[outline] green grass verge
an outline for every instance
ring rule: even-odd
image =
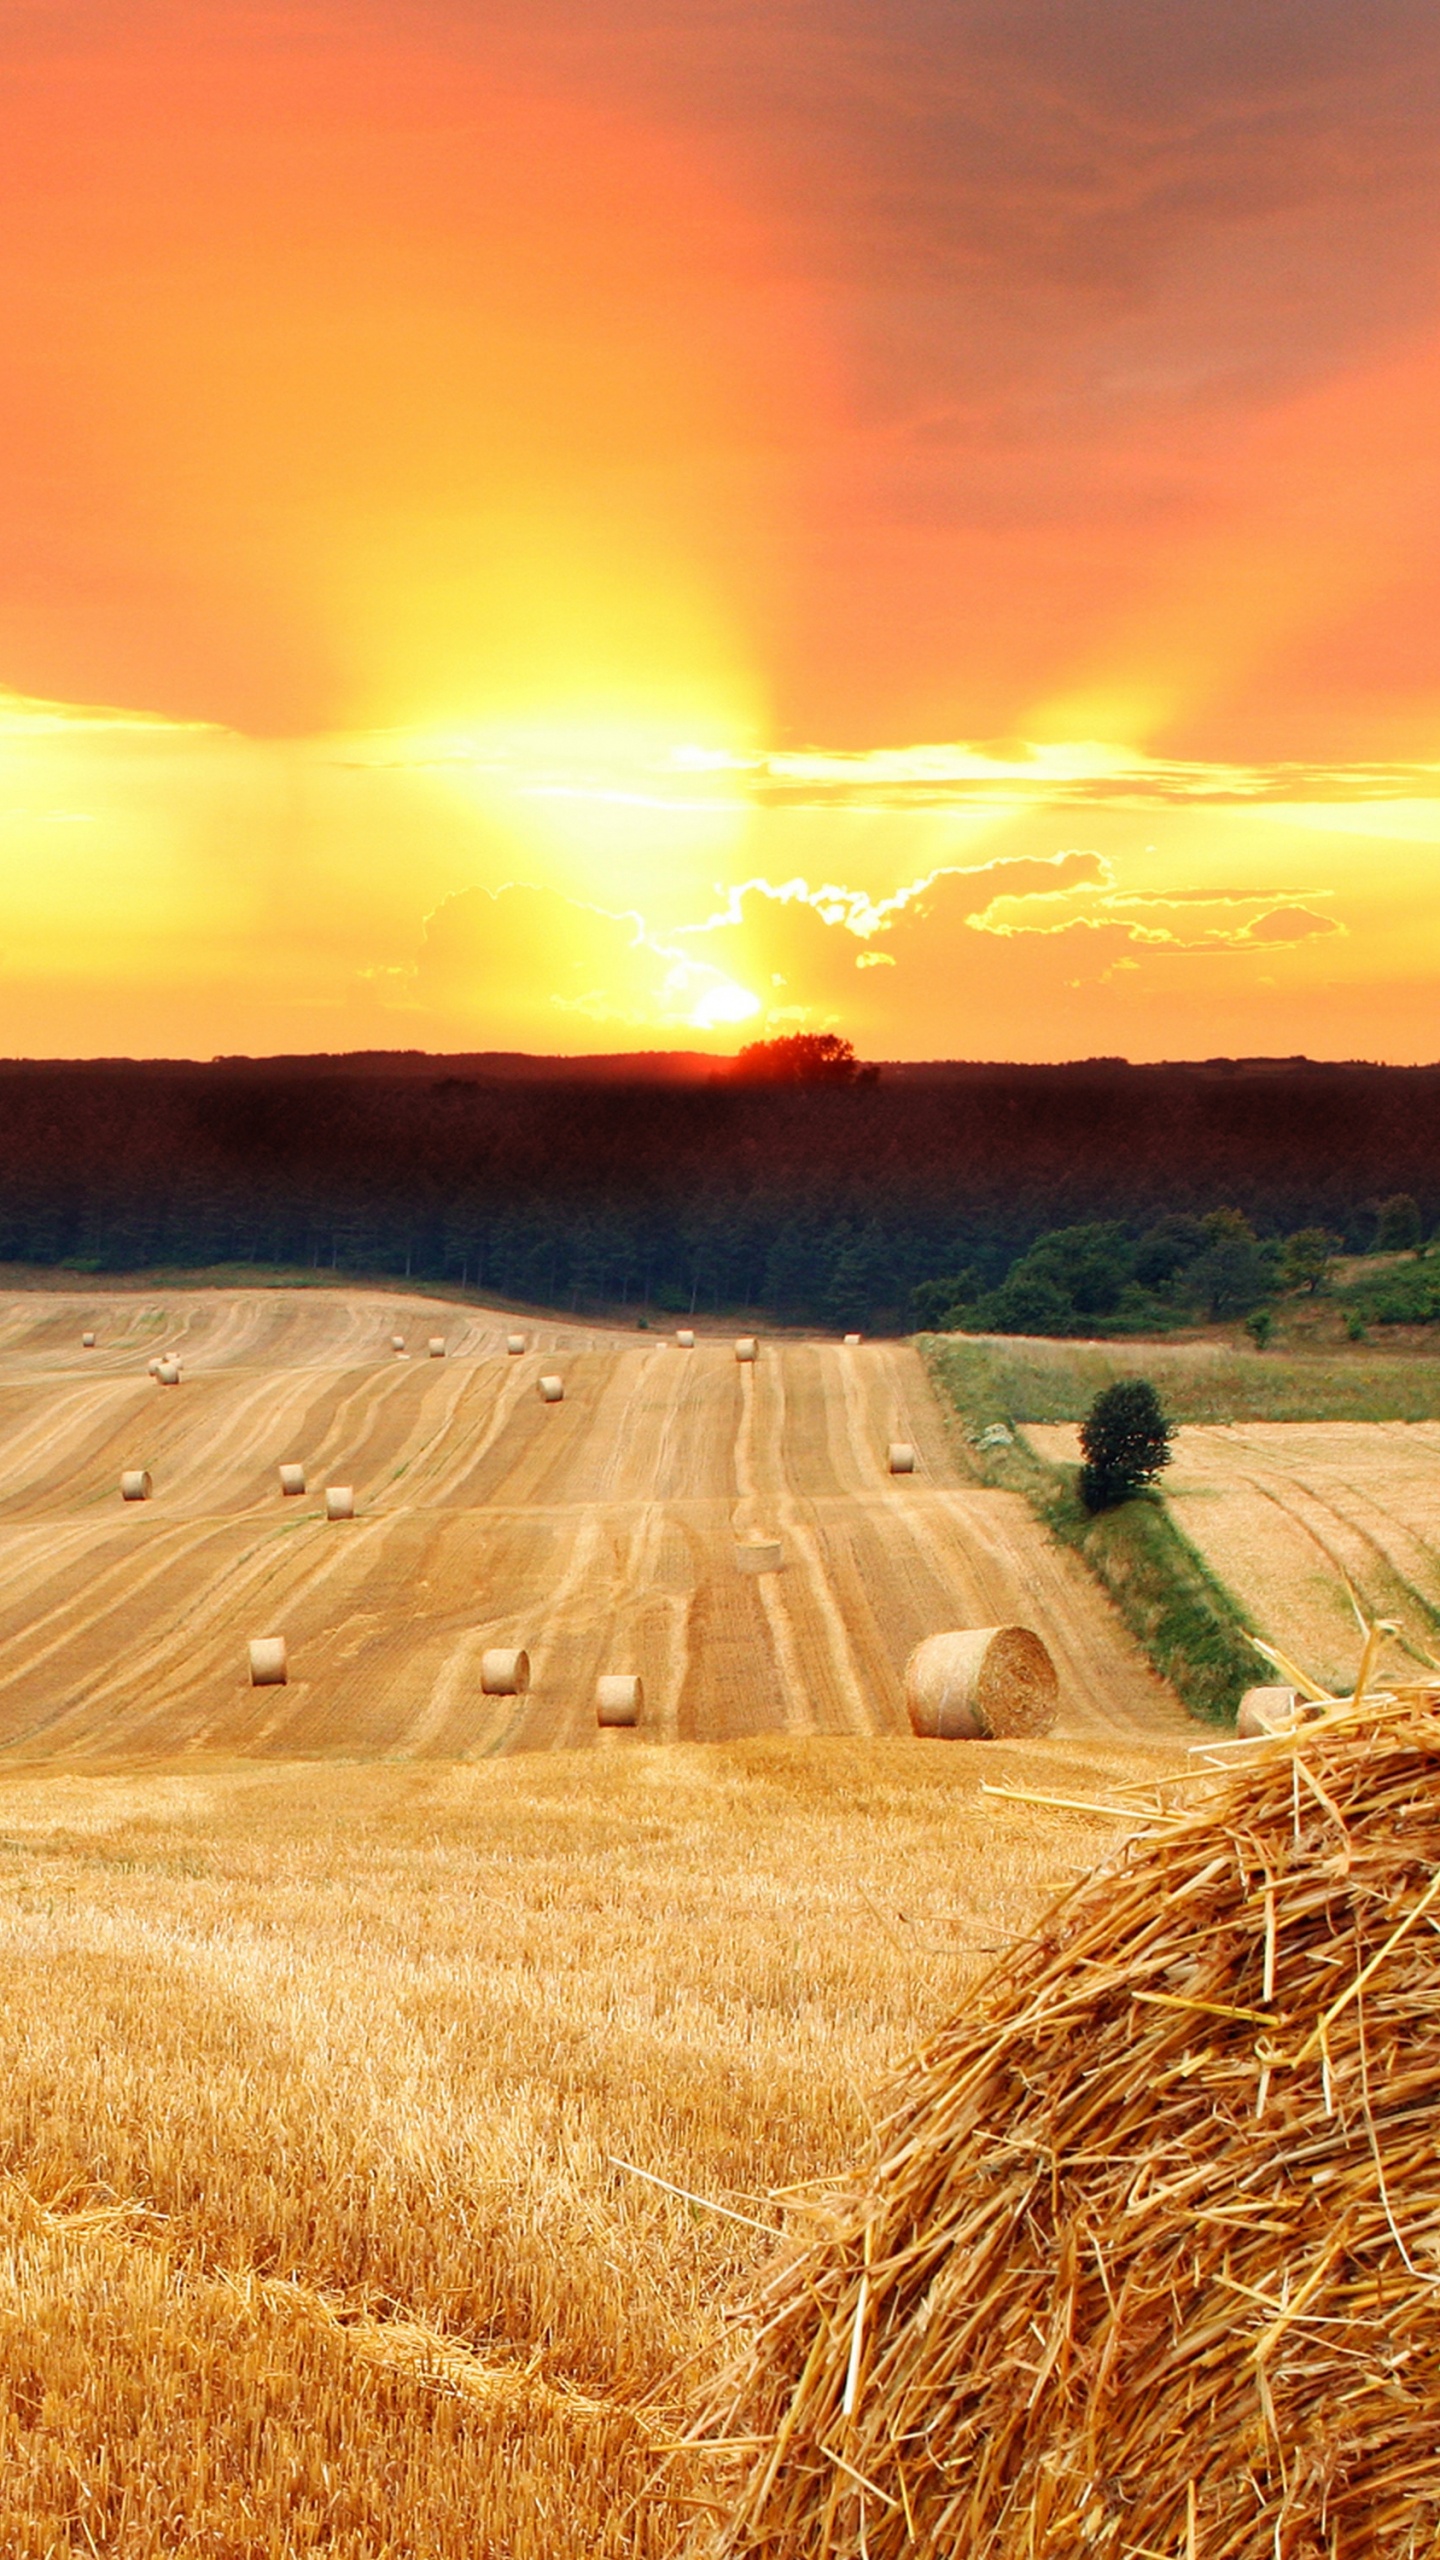
[[[1057,1539],[1076,1550],[1158,1670],[1196,1717],[1218,1723],[1232,1722],[1241,1694],[1264,1672],[1239,1605],[1180,1530],[1159,1493],[1147,1494],[1099,1515],[1088,1514],[1076,1493],[1077,1468],[1050,1463],[1020,1440],[978,1451],[974,1435],[997,1422],[1081,1418],[1096,1390],[1089,1386],[1076,1414],[1061,1412],[1051,1396],[1042,1415],[1006,1408],[1006,1390],[1014,1376],[1004,1357],[991,1357],[985,1344],[922,1336],[919,1345],[937,1390],[956,1413],[971,1445],[971,1461],[986,1480],[1021,1493]],[[1149,1360],[1112,1367],[1094,1383],[1107,1384],[1110,1376],[1155,1372]],[[1057,1352],[1076,1352],[1073,1345],[1056,1344]],[[1023,1355],[1037,1346],[1017,1346]]]
[[[1222,1341],[1096,1343],[1022,1338],[939,1335],[924,1337],[928,1357],[952,1402],[968,1421],[1080,1422],[1102,1388],[1120,1379],[1143,1375],[1153,1383],[1168,1414],[1182,1422],[1349,1420],[1418,1421],[1440,1418],[1440,1355],[1386,1353],[1364,1345],[1316,1352],[1257,1351]]]

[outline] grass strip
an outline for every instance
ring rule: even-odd
[[[1261,1669],[1240,1606],[1176,1524],[1160,1492],[1148,1492],[1097,1516],[1086,1512],[1076,1489],[1078,1468],[1045,1460],[1020,1436],[981,1449],[976,1438],[1001,1422],[1014,1433],[1014,1420],[1002,1410],[1001,1381],[981,1344],[923,1335],[918,1344],[938,1393],[958,1417],[969,1444],[967,1458],[983,1481],[1020,1493],[1056,1538],[1079,1554],[1151,1661],[1195,1717],[1219,1724],[1232,1723],[1240,1697]]]

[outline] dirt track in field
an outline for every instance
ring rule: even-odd
[[[1402,1628],[1413,1654],[1440,1655],[1440,1424],[1391,1422],[1255,1423],[1183,1427],[1163,1486],[1174,1517],[1239,1603],[1256,1630],[1324,1682],[1349,1687],[1361,1639],[1346,1586],[1367,1618],[1392,1620]],[[1044,1455],[1063,1460],[1079,1456],[1073,1426],[1025,1426],[1025,1435]]]
[[[31,1296],[0,1305],[0,1752],[8,1761],[176,1755],[474,1757],[521,1749],[727,1739],[760,1732],[881,1734],[905,1729],[899,1677],[911,1645],[940,1628],[1021,1620],[1042,1632],[1061,1671],[1064,1733],[1174,1745],[1186,1722],[1073,1556],[1049,1543],[1019,1498],[971,1482],[954,1456],[919,1358],[904,1345],[765,1342],[753,1369],[736,1364],[731,1338],[703,1337],[690,1353],[660,1335],[593,1330],[379,1293],[269,1290]],[[596,1734],[593,1683],[607,1669],[642,1673],[647,1709],[640,1733]],[[480,1652],[507,1643],[529,1647],[534,1685],[521,1701],[481,1696]],[[276,1632],[289,1640],[289,1685],[252,1691],[245,1676],[247,1638]],[[736,1543],[778,1537],[784,1567],[757,1577],[737,1570]],[[150,1468],[154,1498],[122,1505],[117,1480],[126,1466]],[[355,1521],[326,1523],[323,1487],[354,1486]],[[885,1463],[892,1437],[915,1443],[918,1473],[891,1479]],[[156,1387],[145,1364],[163,1352],[181,1356],[182,1385]],[[283,1498],[276,1468],[303,1460],[310,1491]],[[536,1383],[548,1369],[564,1374],[564,1402],[544,1405]],[[525,1332],[525,1354],[506,1355],[509,1330]]]

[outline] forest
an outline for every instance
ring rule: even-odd
[[[1108,1230],[1070,1253],[1109,1263],[1110,1282],[1058,1277],[1078,1313],[1094,1284],[1152,1305],[1217,1242],[1203,1224],[1226,1211],[1271,1258],[1296,1230],[1321,1229],[1352,1252],[1374,1245],[1383,1202],[1409,1196],[1427,1235],[1440,1215],[1440,1070],[1253,1060],[1142,1067],[1104,1059],[1062,1066],[912,1065],[782,1079],[714,1060],[624,1063],[425,1058],[186,1062],[16,1062],[0,1065],[0,1260],[92,1273],[255,1264],[406,1276],[559,1307],[614,1306],[662,1312],[758,1308],[779,1318],[881,1329],[986,1300],[1029,1255],[1032,1283],[1056,1283],[1055,1260],[1030,1251],[1057,1230]]]

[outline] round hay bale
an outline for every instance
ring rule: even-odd
[[[158,1358],[152,1358],[147,1365],[147,1375],[152,1379],[158,1379],[159,1371],[162,1364]]]
[[[924,1640],[911,1651],[904,1673],[905,1703],[913,1731],[922,1737],[947,1739],[1032,1737],[1051,1732],[1058,1712],[1058,1680],[1050,1654],[1038,1635],[1019,1625],[943,1632]]]
[[[696,1339],[694,1330],[690,1328],[678,1329],[675,1337],[677,1346],[688,1350],[694,1348]]]
[[[757,1343],[755,1337],[739,1337],[735,1343],[735,1359],[741,1363],[754,1363],[757,1356]]]
[[[406,1341],[404,1335],[397,1333],[391,1333],[390,1343],[393,1350],[397,1352],[403,1351],[406,1347]]]
[[[528,1693],[530,1679],[530,1665],[528,1652],[522,1648],[489,1648],[481,1654],[481,1685],[483,1694],[498,1696],[522,1696]]]
[[[150,1498],[152,1490],[152,1477],[147,1469],[128,1469],[123,1471],[120,1480],[120,1489],[124,1502],[146,1501]]]
[[[1237,1714],[1237,1735],[1244,1738],[1256,1738],[1291,1732],[1303,1719],[1303,1704],[1299,1691],[1292,1686],[1276,1685],[1260,1685],[1248,1689],[1242,1697]]]
[[[643,1708],[643,1684],[639,1675],[627,1674],[602,1675],[597,1682],[596,1693],[597,1722],[602,1727],[632,1727],[638,1724]]]
[[[355,1502],[353,1488],[346,1486],[330,1486],[325,1489],[325,1507],[327,1520],[333,1521],[353,1519],[355,1512]]]
[[[843,1343],[845,1347],[858,1347],[863,1337],[857,1332],[850,1332],[843,1335]]]
[[[444,1338],[435,1336],[429,1338],[427,1346],[428,1356],[433,1359],[446,1357],[447,1344]]]
[[[288,1679],[288,1657],[286,1640],[282,1635],[251,1640],[248,1646],[250,1677],[252,1686],[285,1685]]]
[[[1232,1760],[1190,1812],[1094,1847],[1102,1860],[971,1993],[876,2107],[881,2142],[846,2182],[809,2197],[737,2326],[736,2361],[695,2418],[694,2439],[737,2448],[706,2465],[717,2521],[703,2548],[735,2560],[974,2555],[976,2560],[1122,2560],[1139,2553],[1250,2560],[1433,2554],[1440,2506],[1440,2158],[1434,2140],[1440,2025],[1440,1687],[1429,1682],[1302,1730],[1291,1748]]]
[[[525,1336],[518,1333],[511,1333],[507,1335],[506,1344],[507,1356],[518,1356],[524,1353],[526,1346]]]
[[[88,1330],[82,1333],[82,1348],[92,1348],[96,1346],[96,1335],[94,1331]]]
[[[156,1364],[154,1373],[161,1386],[177,1386],[181,1381],[181,1370],[178,1361],[171,1359],[162,1359]]]
[[[307,1489],[306,1469],[301,1463],[281,1463],[278,1472],[282,1494],[286,1496],[303,1495]]]
[[[895,1440],[888,1445],[888,1468],[892,1475],[914,1473],[916,1463],[913,1445]]]
[[[564,1381],[559,1375],[547,1374],[541,1377],[538,1383],[538,1392],[542,1401],[549,1403],[557,1403],[564,1398]]]
[[[752,1540],[735,1545],[735,1559],[737,1570],[742,1573],[756,1575],[779,1570],[783,1560],[782,1543],[778,1540]]]

